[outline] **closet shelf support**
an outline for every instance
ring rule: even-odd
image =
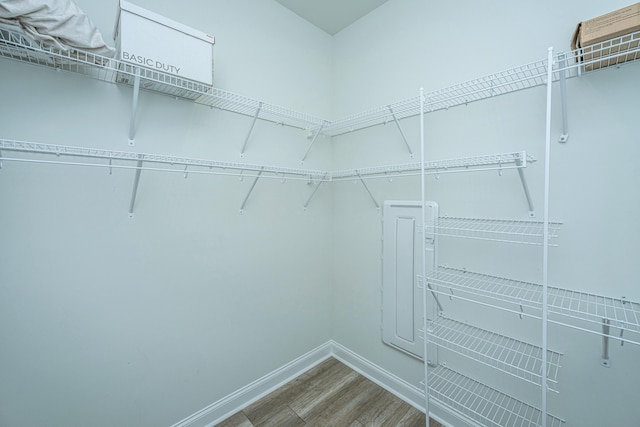
[[[561,95],[563,126],[562,133],[559,139],[559,142],[563,143],[567,142],[569,138],[568,119],[567,95],[566,84],[566,75],[565,71],[567,66],[566,59],[566,55],[564,52],[560,52],[558,56],[559,63],[560,67],[559,75]]]
[[[310,202],[313,198],[323,182],[325,182],[325,180],[327,176],[326,172],[323,176],[322,180],[319,181],[304,205],[304,209],[306,210]]]
[[[263,168],[262,166],[255,178],[250,188],[241,205],[240,209],[240,213],[243,213],[247,202],[256,185],[262,174],[264,170],[264,166]]]
[[[131,147],[135,145],[134,138],[135,140],[135,121],[136,117],[139,94],[140,84],[140,69],[136,67],[135,72],[133,91],[132,109],[130,122],[130,126],[128,139],[128,143]]]
[[[261,110],[263,106],[263,102],[259,102],[259,104],[255,114],[251,125],[241,150],[240,155],[242,157],[244,157],[244,153],[246,149],[246,147],[251,136],[257,120],[259,116]]]
[[[414,157],[414,155],[406,136],[391,106],[387,106],[387,107],[397,127],[406,146],[412,159]]]
[[[609,345],[610,323],[610,319],[602,319],[602,350],[601,365],[604,367],[610,367],[609,354]]]
[[[535,214],[535,210],[526,179],[523,169],[525,165],[523,162],[523,158],[526,163],[526,155],[521,158],[516,158],[515,160],[516,166],[518,166],[517,170],[521,181],[527,202],[529,210],[529,216],[534,218]]]
[[[131,220],[134,218],[134,208],[140,177],[141,172],[143,164],[143,155],[139,155],[138,160],[136,166],[136,170],[130,203],[128,216]]]
[[[306,159],[309,153],[317,138],[327,123],[328,122],[324,121],[323,122],[313,136],[313,137],[308,147],[301,160],[302,164]]]
[[[368,187],[364,180],[358,171],[355,171],[360,181],[369,195],[375,205],[378,210],[380,210],[380,206],[379,204]]]

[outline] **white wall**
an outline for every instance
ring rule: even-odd
[[[575,23],[623,6],[627,2],[540,2],[527,5],[516,2],[425,2],[414,0],[392,0],[334,37],[333,85],[335,115],[344,116],[418,95],[420,86],[428,92],[468,80],[546,58],[548,46],[567,51]],[[551,169],[551,219],[565,222],[557,248],[551,249],[550,284],[612,296],[640,300],[633,260],[638,253],[633,241],[640,231],[635,220],[640,208],[635,185],[640,175],[633,162],[640,152],[637,131],[639,63],[623,66],[568,81],[570,136],[568,144],[553,143]],[[417,386],[423,375],[420,363],[383,345],[378,327],[380,320],[381,217],[361,184],[334,184],[333,203],[334,249],[334,292],[333,339]],[[427,159],[437,159],[525,150],[539,160],[525,171],[534,201],[537,219],[542,219],[545,115],[545,91],[543,87],[426,115]],[[549,411],[567,420],[567,426],[636,425],[640,422],[640,411],[634,403],[639,375],[633,364],[640,354],[638,346],[612,344],[611,368],[600,367],[601,337],[550,325],[550,348],[565,353],[560,374],[560,394],[549,395]],[[505,171],[501,177],[495,172],[443,175],[438,179],[427,177],[427,198],[439,202],[442,215],[529,220],[526,201],[516,171]],[[542,248],[441,239],[440,262],[449,266],[536,282],[541,280]],[[334,138],[334,168],[395,164],[412,161],[393,122],[383,126]],[[448,314],[512,336],[540,342],[540,323],[443,299]],[[442,352],[448,365],[539,406],[540,390]],[[384,178],[367,183],[378,201],[420,199],[419,179],[397,178],[390,182]],[[401,121],[415,153],[419,153],[419,124],[416,118]],[[560,136],[559,87],[555,85],[553,138]]]
[[[237,178],[143,172],[133,220],[127,218],[133,172],[5,162],[0,174],[2,237],[0,247],[0,365],[4,366],[0,383],[0,424],[9,426],[170,425],[331,339],[416,386],[422,378],[422,364],[382,344],[380,336],[381,216],[360,183],[344,182],[322,187],[306,212],[301,208],[312,190],[302,183],[260,180],[242,216],[237,212],[251,182]],[[417,95],[420,86],[429,91],[545,57],[548,45],[567,50],[574,23],[624,5],[623,1],[524,5],[500,0],[489,5],[392,0],[332,38],[277,4],[256,0],[185,2],[139,0],[136,4],[216,36],[214,84],[227,90],[324,117],[335,118]],[[639,150],[632,123],[637,116],[637,63],[569,81],[571,138],[567,145],[553,144],[552,218],[565,221],[559,248],[551,250],[551,280],[560,286],[640,300],[633,281],[635,218],[640,207],[633,188],[639,169],[632,167]],[[131,89],[2,60],[1,138],[236,161],[252,119],[146,93],[141,94],[135,149],[127,147]],[[539,216],[542,205],[542,139],[544,135],[544,89],[540,88],[426,116],[428,155],[432,159],[526,149],[539,160],[526,172]],[[567,419],[567,426],[637,425],[640,417],[633,400],[638,348],[612,346],[612,368],[599,367],[600,338],[552,326],[550,347],[565,352],[560,395],[550,395],[550,410]],[[449,215],[528,219],[527,207],[514,171],[495,174],[450,175],[428,180],[428,194]],[[412,161],[393,124],[335,138],[331,148],[326,137],[319,140],[304,167],[337,169]],[[531,248],[505,249],[472,243],[442,243],[442,261],[452,266],[537,281],[540,273],[539,251]],[[243,161],[297,167],[308,142],[304,132],[258,122]],[[368,181],[376,199],[419,199],[419,182],[414,178]],[[484,325],[536,340],[539,325],[479,310]],[[112,32],[116,3],[76,0],[108,38]],[[537,398],[537,391],[506,379],[501,385],[517,396]],[[453,357],[451,363],[493,382],[504,380]],[[417,154],[418,120],[409,118],[401,122]],[[559,130],[558,113],[554,114],[554,136]]]
[[[2,234],[0,252],[0,426],[167,426],[184,418],[331,339],[330,330],[330,193],[322,187],[306,211],[302,209],[313,188],[302,182],[262,179],[256,186],[242,216],[238,211],[252,180],[181,173],[142,172],[133,221],[127,218],[134,171],[98,169],[5,162],[0,173]],[[309,142],[305,131],[258,122],[243,159],[238,156],[252,119],[145,92],[141,93],[135,147],[127,146],[132,89],[2,59],[1,68],[0,138],[241,162],[296,167]],[[241,94],[321,116],[329,114],[331,38],[276,3],[257,0],[192,2],[135,2],[141,6],[217,36],[215,85]],[[108,40],[115,22],[116,2],[78,0],[77,4],[92,17]],[[318,141],[304,166],[326,170],[330,161],[328,145]]]

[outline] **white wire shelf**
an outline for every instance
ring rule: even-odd
[[[539,245],[544,244],[543,222],[535,221],[504,220],[496,219],[466,218],[454,217],[439,217],[437,225],[432,224],[426,224],[426,228],[428,233],[440,236],[485,240],[500,242]],[[558,236],[558,231],[562,224],[554,222],[549,224],[549,246],[556,246],[555,241]]]
[[[541,374],[543,370],[542,359],[542,349],[537,346],[463,323],[444,317],[439,317],[431,324],[429,340],[451,351],[489,366],[508,374],[540,386],[542,382]],[[547,380],[556,385],[560,366],[561,353],[548,350],[547,355]]]
[[[424,94],[425,113],[443,110],[477,101],[544,85],[546,84],[548,61],[544,59],[431,92]],[[640,31],[613,39],[585,48],[555,54],[553,62],[553,81],[559,81],[562,77],[567,78],[577,77],[583,73],[634,60],[640,59]],[[392,122],[395,113],[397,120],[420,115],[420,97],[416,96],[395,103],[370,109],[335,121],[324,127],[323,132],[331,136],[335,136],[377,125]]]
[[[30,142],[0,139],[0,150],[30,154],[37,154],[54,155],[56,160],[46,160],[31,157],[21,158],[8,157],[0,152],[0,160],[37,163],[46,163],[110,168],[150,170],[201,174],[256,176],[260,173],[262,177],[297,179],[317,182],[329,180],[329,172],[318,170],[301,169],[229,162],[154,154],[118,151]],[[140,167],[133,164],[116,164],[112,161],[129,161],[136,162],[141,161],[145,164],[154,164],[160,166],[146,166]],[[91,159],[94,161],[57,160],[61,156]],[[184,166],[184,169],[176,169],[175,166]],[[201,169],[188,169],[189,167],[199,168]],[[105,160],[100,163],[96,160]],[[265,172],[273,175],[264,175]]]
[[[524,151],[517,152],[476,156],[442,160],[430,161],[425,161],[425,174],[439,174],[459,172],[515,169],[527,167],[528,163],[535,162],[535,159]],[[386,178],[401,176],[421,175],[421,163],[417,162],[404,164],[370,167],[346,170],[341,170],[332,172],[332,180],[336,181],[357,178],[362,176]]]
[[[616,298],[552,287],[548,287],[548,322],[599,335],[604,335],[602,326],[605,319],[612,328],[617,328],[617,333],[605,334],[609,338],[624,342],[640,345],[640,303],[628,300],[624,297]],[[434,293],[469,301],[530,317],[540,319],[542,310],[542,285],[445,267],[439,267],[428,279]]]
[[[173,75],[150,69],[133,65],[126,62],[78,50],[63,51],[27,36],[17,27],[0,26],[0,58],[15,60],[58,70],[73,72],[106,82],[128,85],[133,85],[136,69],[140,72],[140,88],[149,91],[190,100],[199,104],[252,117],[257,115],[258,119],[302,129],[319,128],[326,120],[304,113],[266,103]]]
[[[542,425],[542,410],[516,399],[488,386],[440,365],[430,370],[429,377],[429,397],[439,404],[465,416],[481,425],[489,427],[533,427]],[[551,427],[561,427],[565,421],[548,413],[546,426]]]
[[[412,175],[413,169],[405,169],[404,165],[394,165],[371,168],[346,170],[334,172],[328,171],[277,167],[265,165],[248,164],[150,154],[119,151],[42,143],[0,139],[0,150],[26,153],[53,154],[57,157],[62,156],[82,157],[96,159],[134,161],[142,160],[145,162],[172,165],[193,166],[251,172],[270,172],[279,176],[283,175],[298,176],[316,181],[337,181],[351,178],[380,176],[380,169],[385,171],[384,177],[397,176],[403,172],[407,175]],[[428,162],[425,166],[432,169],[427,173],[440,173],[483,170],[492,169],[507,169],[525,167],[536,160],[524,152],[480,156],[441,161]],[[110,166],[105,163],[91,163],[60,161],[50,161],[46,163],[56,163],[87,166],[95,165],[103,167]],[[25,159],[9,158],[0,154],[0,158],[9,161],[28,161],[37,162],[33,159]],[[420,170],[420,163],[413,166]],[[109,167],[125,167],[112,165]],[[397,171],[392,173],[388,171]]]

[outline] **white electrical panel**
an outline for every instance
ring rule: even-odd
[[[423,316],[424,310],[422,277],[423,273],[423,259],[422,250],[425,249],[426,271],[428,275],[435,268],[435,236],[431,234],[424,235],[422,206],[420,202],[386,201],[383,208],[383,263],[382,298],[382,338],[385,343],[418,358],[423,359],[424,355],[423,327],[424,321]],[[434,202],[426,202],[425,207],[425,224],[433,225],[438,217],[438,205]],[[428,357],[430,363],[432,358],[435,354]],[[428,231],[434,227],[426,227]]]

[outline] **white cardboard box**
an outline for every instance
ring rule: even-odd
[[[123,0],[119,0],[119,7],[114,32],[114,38],[117,49],[117,58],[126,62],[209,85],[213,85],[213,46],[216,40],[213,36],[196,30]]]

